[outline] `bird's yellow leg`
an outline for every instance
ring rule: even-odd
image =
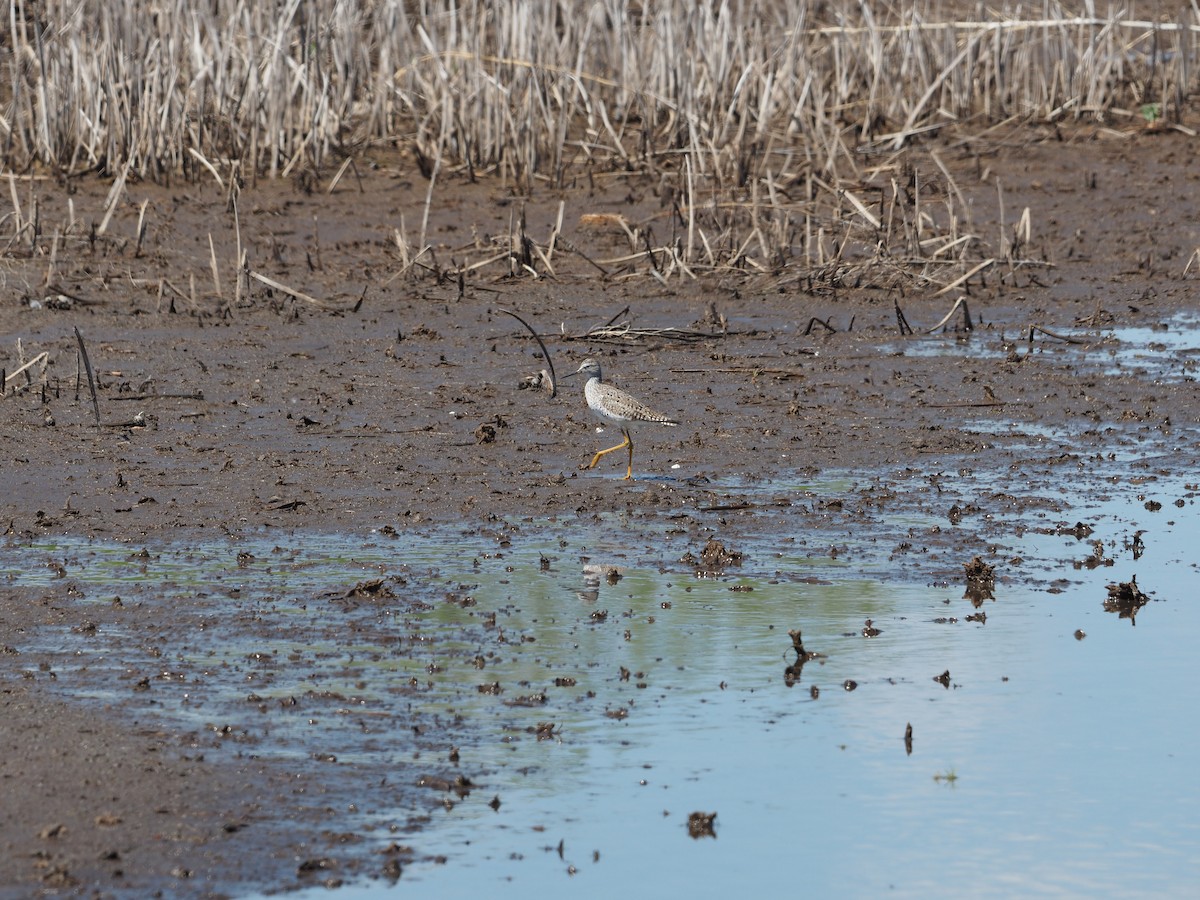
[[[626,442],[628,446],[628,460],[627,473],[624,480],[632,480],[632,474],[633,443],[630,436],[626,433]]]
[[[631,445],[628,435],[625,435],[624,441],[620,444],[613,447],[602,450],[596,453],[589,464],[585,466],[581,466],[582,469],[590,469],[594,468],[602,457],[609,453],[617,451]]]

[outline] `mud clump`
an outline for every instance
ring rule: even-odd
[[[357,583],[352,587],[343,591],[328,592],[324,595],[324,599],[338,606],[345,612],[349,612],[359,606],[385,604],[396,600],[397,596],[388,583],[388,579],[381,578],[362,581]]]
[[[1073,526],[1059,526],[1053,533],[1059,536],[1072,536],[1079,540],[1083,540],[1089,537],[1093,532],[1092,527],[1082,522],[1078,522]]]
[[[716,838],[714,823],[717,813],[692,812],[688,818],[688,828],[689,836],[695,839],[706,837]]]
[[[1121,619],[1129,618],[1131,625],[1136,626],[1136,616],[1139,610],[1148,603],[1150,598],[1136,585],[1136,576],[1132,576],[1129,582],[1112,583],[1107,586],[1108,596],[1104,603],[1105,612],[1117,613]]]
[[[980,557],[975,557],[971,562],[964,564],[966,579],[966,587],[964,598],[969,599],[976,608],[982,605],[983,601],[989,599],[994,599],[994,566],[984,563]]]
[[[723,543],[715,539],[709,539],[701,553],[699,559],[689,550],[679,561],[694,569],[696,577],[702,578],[719,576],[730,566],[740,566],[744,559],[744,554],[735,550],[728,550]]]
[[[474,436],[477,444],[481,445],[485,444],[494,443],[500,430],[508,427],[508,423],[501,415],[495,415],[492,419],[481,423],[474,431]]]
[[[475,786],[469,777],[460,774],[451,779],[430,775],[421,776],[416,782],[417,786],[437,791],[456,794],[460,800],[468,797]]]
[[[1101,567],[1109,567],[1115,564],[1113,559],[1109,558],[1104,555],[1104,546],[1102,541],[1097,540],[1092,543],[1092,553],[1087,557],[1072,564],[1075,569],[1084,569],[1091,570]]]

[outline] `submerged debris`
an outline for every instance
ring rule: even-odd
[[[911,723],[907,723],[904,738],[904,742],[906,753],[906,755],[911,756],[913,748],[913,729]]]
[[[1135,574],[1128,582],[1115,583],[1107,585],[1108,597],[1104,603],[1105,612],[1115,612],[1119,614],[1119,618],[1129,618],[1132,625],[1136,625],[1136,616],[1139,610],[1148,603],[1150,598],[1137,586]]]
[[[966,576],[966,590],[964,594],[964,599],[969,599],[975,607],[981,606],[984,600],[994,599],[994,566],[984,563],[980,557],[975,557],[971,562],[964,564],[964,568]]]

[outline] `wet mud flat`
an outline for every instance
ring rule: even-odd
[[[465,560],[548,538],[561,521],[592,522],[609,545],[690,579],[710,538],[732,550],[804,547],[808,556],[864,562],[898,583],[961,585],[976,556],[1004,583],[1029,582],[1051,591],[1061,575],[999,556],[1012,532],[1073,530],[1076,506],[1104,491],[1137,497],[1147,517],[1169,516],[1200,456],[1194,370],[1195,178],[1181,167],[1191,148],[1183,135],[1111,134],[1100,129],[1072,136],[1069,155],[1049,136],[1023,132],[946,153],[971,195],[975,229],[985,237],[1012,228],[1012,209],[1031,209],[1034,268],[993,269],[964,286],[971,331],[959,312],[937,335],[902,335],[896,308],[916,331],[940,321],[960,294],[930,296],[733,275],[700,280],[600,277],[581,255],[561,264],[552,279],[508,278],[486,269],[467,281],[403,276],[388,230],[425,197],[422,183],[386,158],[365,174],[364,189],[314,196],[279,183],[244,193],[243,240],[276,261],[269,276],[311,299],[258,283],[237,299],[160,288],[185,284],[207,265],[210,238],[230,258],[224,199],[213,186],[144,187],[116,217],[115,239],[58,256],[53,292],[43,289],[45,258],[7,258],[0,324],[6,373],[44,351],[51,361],[44,387],[7,386],[3,406],[5,557],[49,570],[46,578],[0,585],[6,753],[2,883],[27,891],[227,893],[365,878],[387,880],[444,852],[421,841],[424,818],[488,784],[489,770],[452,751],[494,739],[474,732],[472,717],[419,702],[434,666],[471,665],[504,623],[407,555],[406,535],[459,536]],[[560,378],[586,356],[600,358],[607,377],[683,423],[676,429],[638,430],[632,483],[613,454],[591,472],[577,468],[614,438],[596,434],[576,383],[563,381],[558,398],[529,385],[546,365],[533,339],[502,308],[514,310],[544,337]],[[651,209],[655,198],[635,180],[620,192],[516,200],[495,186],[462,184],[435,213],[444,256],[463,251],[465,231],[503,235],[518,202],[534,235],[553,221],[561,198],[573,214]],[[353,535],[376,548],[336,585],[298,580],[272,595],[269,579],[293,568],[288,540],[303,534]],[[465,616],[458,641],[441,632],[433,650],[390,624],[425,607],[454,606]],[[101,587],[88,541],[127,547],[120,569],[145,552],[146,580]],[[162,569],[163,546],[185,545],[223,575],[214,590]],[[396,659],[386,704],[351,661],[358,641],[364,656]],[[204,636],[209,629],[280,650],[223,659]],[[244,682],[238,705],[206,705],[204,683]],[[105,184],[73,183],[75,210],[103,209]],[[75,373],[80,338],[97,375],[98,426],[86,377]],[[596,260],[612,238],[579,228],[571,240]],[[133,250],[142,195],[156,211],[146,241]],[[50,221],[66,194],[39,187]],[[537,694],[501,684],[495,703]],[[1001,180],[1009,219],[1001,227],[995,180]],[[1079,559],[1105,558],[1082,538]],[[282,648],[300,633],[314,649]],[[254,594],[241,593],[239,560]],[[782,650],[792,622],[777,622]],[[163,585],[182,602],[162,606]]]

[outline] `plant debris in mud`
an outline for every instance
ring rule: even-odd
[[[1148,603],[1150,599],[1136,584],[1136,574],[1127,582],[1111,583],[1107,586],[1108,596],[1104,603],[1105,612],[1116,612],[1121,619],[1129,618],[1131,625],[1136,626],[1136,616],[1139,610]]]

